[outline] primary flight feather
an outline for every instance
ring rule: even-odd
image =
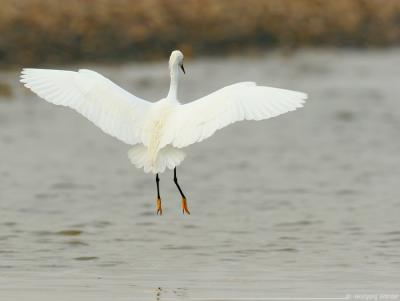
[[[174,169],[174,180],[182,196],[182,207],[184,212],[189,213],[184,195],[178,184],[176,176],[176,167],[183,161],[185,154],[181,149],[189,145],[203,140],[213,135],[217,130],[237,121],[246,120],[258,120],[267,119],[302,107],[307,97],[305,93],[262,86],[258,86],[253,82],[241,82],[223,88],[188,104],[180,104],[177,97],[180,72],[185,71],[183,65],[183,55],[180,51],[176,50],[171,53],[169,64],[171,79],[170,87],[167,97],[153,103],[144,100],[126,91],[98,73],[90,70],[82,69],[77,72],[71,71],[43,69],[23,69],[21,76],[21,82],[39,96],[49,102],[58,105],[70,107],[84,116],[108,134],[115,137],[129,145],[133,145],[128,154],[130,160],[137,167],[156,174],[158,196],[157,203],[157,213],[162,214],[158,173],[164,172],[166,168]]]

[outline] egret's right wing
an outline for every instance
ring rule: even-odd
[[[44,69],[23,69],[21,76],[21,82],[39,96],[49,102],[58,105],[69,107],[75,110],[84,116],[100,128],[106,133],[117,138],[125,143],[133,145],[139,143],[144,119],[146,114],[151,106],[151,103],[133,95],[118,86],[111,81],[100,74],[90,70],[82,69],[77,72],[71,71]]]
[[[307,97],[305,93],[294,91],[262,86],[258,86],[253,82],[241,82],[223,88],[193,102],[179,106],[173,116],[163,144],[171,144],[175,147],[182,148],[196,142],[199,142],[209,137],[216,131],[234,122],[242,120],[259,120],[271,118],[296,109],[302,107]]]

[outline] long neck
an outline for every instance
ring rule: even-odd
[[[177,92],[178,88],[179,72],[178,65],[173,65],[170,69],[170,75],[171,79],[170,83],[170,87],[167,98],[173,100],[177,100]]]

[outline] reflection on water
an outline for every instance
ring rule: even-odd
[[[193,298],[342,297],[347,293],[388,292],[398,289],[400,257],[399,187],[400,159],[398,83],[400,58],[398,50],[383,52],[301,53],[292,57],[274,55],[258,58],[205,59],[187,62],[188,76],[183,78],[181,98],[191,100],[229,83],[251,79],[273,86],[292,88],[308,92],[311,98],[304,109],[266,122],[237,124],[225,129],[203,143],[190,148],[187,159],[180,168],[181,184],[187,194],[192,216],[182,216],[180,208],[180,199],[169,172],[160,176],[165,215],[155,216],[155,185],[153,177],[135,169],[126,158],[127,147],[104,134],[84,119],[66,109],[51,106],[35,98],[17,85],[12,87],[13,99],[9,101],[0,100],[0,176],[0,245],[1,263],[0,297],[5,300],[185,300]],[[167,90],[168,71],[165,64],[130,64],[116,67],[93,67],[143,98],[160,99]]]

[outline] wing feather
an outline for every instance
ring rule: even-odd
[[[60,70],[44,69],[23,69],[21,76],[21,82],[39,96],[47,101],[56,105],[69,107],[75,110],[84,116],[96,125],[106,133],[128,144],[134,145],[140,142],[140,134],[145,116],[151,105],[151,103],[133,95],[118,86],[108,79],[96,72],[86,69],[82,69],[77,72]]]
[[[163,145],[171,144],[175,147],[182,148],[194,143],[199,142],[213,135],[217,130],[237,121],[246,120],[259,120],[271,118],[287,112],[295,110],[303,106],[307,95],[300,92],[262,86],[258,86],[253,82],[241,82],[223,88],[193,102],[179,106],[171,119],[172,121],[168,130],[173,132],[173,135],[166,135],[172,137],[172,141],[164,141]]]

